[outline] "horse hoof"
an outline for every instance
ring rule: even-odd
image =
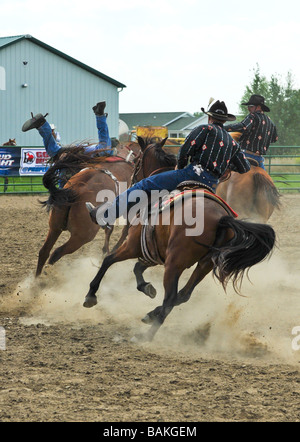
[[[138,344],[148,342],[152,341],[151,340],[148,336],[147,334],[139,334],[134,336],[130,339],[130,343],[131,342],[135,344]]]
[[[151,283],[148,283],[144,288],[144,293],[152,299],[154,299],[155,298],[157,293],[155,288],[153,287]]]
[[[87,296],[84,301],[83,306],[87,308],[90,308],[96,305],[97,303],[97,298],[95,297],[89,297]]]
[[[135,344],[140,342],[138,336],[133,336],[130,340],[130,342]]]
[[[152,324],[153,321],[149,315],[148,314],[143,318],[141,320],[142,322],[149,325]]]

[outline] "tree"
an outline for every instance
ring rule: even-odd
[[[253,78],[249,86],[246,86],[245,91],[240,102],[247,102],[252,94],[259,94],[265,97],[265,103],[270,107],[270,111],[269,115],[276,125],[279,139],[277,145],[287,146],[300,145],[300,90],[294,89],[292,73],[288,72],[284,83],[277,74],[273,74],[269,81],[265,76],[261,74],[258,64],[254,70]],[[245,117],[248,113],[247,107],[240,105],[241,114]]]

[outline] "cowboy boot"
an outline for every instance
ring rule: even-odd
[[[95,114],[95,115],[100,116],[106,115],[107,117],[107,114],[104,114],[104,110],[106,106],[106,102],[104,100],[103,102],[99,102],[92,108]]]
[[[92,203],[88,202],[86,202],[86,207],[89,213],[91,220],[96,224],[101,225],[99,226],[103,229],[105,229],[107,228],[111,230],[112,228],[104,219],[99,216],[99,213],[97,217],[97,211],[99,208],[100,207],[95,207]]]
[[[31,114],[32,118],[28,120],[24,123],[22,127],[22,131],[25,132],[32,129],[36,128],[37,129],[43,125],[46,121],[45,117],[49,114],[47,112],[44,116],[40,113],[34,116],[33,115],[32,111]]]

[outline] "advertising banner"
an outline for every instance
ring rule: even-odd
[[[22,176],[42,176],[46,171],[48,167],[47,163],[49,159],[49,157],[44,148],[33,148],[27,147],[29,148],[21,148],[21,153],[19,175]]]
[[[40,147],[0,147],[0,176],[42,176],[48,168],[48,163],[49,157],[44,148]]]

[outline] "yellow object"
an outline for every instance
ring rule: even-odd
[[[238,142],[240,137],[242,133],[238,132],[229,132],[229,133],[233,139],[237,142]]]
[[[136,129],[136,135],[145,138],[163,138],[161,139],[168,137],[168,131],[167,127],[161,126],[137,126]]]

